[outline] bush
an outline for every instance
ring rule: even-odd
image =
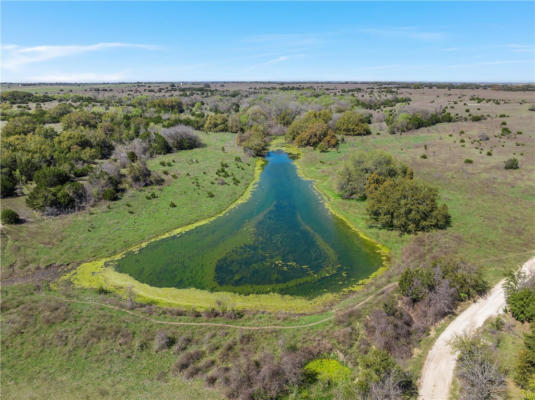
[[[32,133],[37,129],[38,123],[31,117],[29,116],[13,117],[5,124],[1,131],[2,136],[6,137],[18,135],[27,135]]]
[[[15,194],[16,185],[16,181],[11,171],[12,170],[3,169],[0,178],[0,184],[1,182],[0,190],[0,194],[2,198],[12,196]]]
[[[535,373],[535,324],[532,323],[530,327],[530,333],[524,334],[524,338],[523,342],[524,348],[519,352],[514,370],[514,380],[519,386],[525,389],[527,388]]]
[[[66,183],[71,179],[68,173],[62,169],[57,167],[45,167],[37,171],[34,175],[34,180],[36,185],[49,188],[58,186]]]
[[[332,118],[332,114],[330,110],[323,110],[321,111],[310,111],[300,118],[293,121],[289,127],[286,136],[287,140],[293,141],[306,130],[311,124],[321,122],[328,124]]]
[[[158,109],[162,111],[171,112],[176,111],[174,112],[183,113],[184,109],[183,103],[181,99],[173,97],[169,97],[165,98],[161,98],[153,100],[149,103],[149,107],[153,107]]]
[[[171,147],[175,150],[184,150],[193,149],[201,146],[203,144],[199,138],[194,132],[193,128],[185,125],[178,125],[170,128],[165,128],[160,131],[161,135],[164,137]]]
[[[336,123],[336,127],[335,129],[336,133],[340,135],[359,136],[370,135],[371,131],[369,127],[365,121],[365,118],[360,114],[349,111],[345,111],[341,116]]]
[[[369,194],[367,208],[368,215],[382,226],[382,227],[397,230],[403,233],[412,233],[420,231],[427,231],[433,229],[443,229],[448,226],[450,218],[446,204],[438,206],[438,191],[426,185],[407,178],[396,178],[387,180],[377,190]]]
[[[248,151],[250,153],[255,156],[260,156],[264,155],[267,149],[267,142],[265,136],[265,130],[262,126],[258,125],[254,125],[246,132],[242,134],[238,134],[236,138],[237,144],[242,146],[244,150]]]
[[[359,367],[356,386],[361,398],[385,399],[388,398],[395,399],[409,397],[415,394],[415,386],[411,379],[391,357],[387,352],[373,348],[370,352],[364,355],[359,358]]]
[[[535,316],[535,290],[527,288],[525,288],[512,292],[507,299],[508,308],[515,319],[521,322],[530,322],[534,320]]]
[[[471,159],[465,159],[464,162],[466,164],[472,164],[473,162],[473,160]]]
[[[412,170],[404,165],[396,163],[391,155],[381,151],[374,151],[370,152],[361,152],[347,161],[337,175],[336,182],[336,186],[337,190],[343,198],[349,199],[350,198],[363,200],[367,198],[366,189],[370,175],[375,174],[374,178],[377,183],[377,178],[381,179],[392,178],[400,176],[412,177]]]
[[[309,146],[316,147],[320,144],[323,144],[323,147],[329,148],[334,147],[338,144],[338,140],[332,131],[325,122],[319,121],[318,122],[314,122],[308,125],[306,129],[295,138],[294,142],[297,146],[302,147]]]
[[[409,268],[403,272],[399,280],[399,289],[401,294],[409,298],[414,302],[420,301],[434,286],[433,272],[429,269],[417,268]]]
[[[62,121],[63,126],[64,130],[80,128],[80,127],[91,128],[96,128],[99,122],[99,119],[96,114],[89,112],[81,110],[82,111],[74,111],[70,113],[63,116]]]
[[[472,339],[459,338],[453,347],[458,351],[457,366],[457,374],[461,383],[460,394],[460,399],[501,399],[506,392],[506,382],[505,377],[493,356],[494,351],[489,345],[482,341],[478,336]]]
[[[163,351],[161,350],[166,350],[173,346],[175,340],[169,336],[168,336],[166,332],[162,330],[161,330],[156,333],[156,334],[154,338],[153,346],[153,350],[156,352]]]
[[[163,136],[157,133],[155,133],[150,143],[149,148],[150,153],[152,156],[157,155],[163,155],[168,153],[172,150],[170,145],[169,144]]]
[[[102,198],[107,201],[114,201],[118,198],[116,190],[113,188],[107,188],[103,190],[102,194]]]
[[[204,127],[204,131],[211,132],[222,132],[227,131],[228,127],[228,117],[224,114],[210,114],[207,118]]]
[[[130,179],[131,185],[138,188],[150,185],[152,183],[151,176],[151,172],[146,165],[146,163],[142,161],[137,161],[139,162],[132,163],[128,166],[127,173]]]
[[[19,215],[14,210],[7,208],[1,211],[1,220],[3,224],[17,224],[21,222]]]
[[[349,380],[351,376],[351,369],[343,365],[338,361],[334,359],[316,359],[307,364],[304,369],[307,375],[314,380],[316,379],[323,382],[332,383],[340,383],[338,382]]]
[[[513,157],[505,161],[504,169],[508,169],[506,170],[513,169],[517,169],[519,168],[519,164],[518,159],[517,159]]]
[[[48,215],[56,215],[62,213],[75,211],[82,208],[87,201],[87,194],[83,185],[78,182],[71,182],[63,185],[52,187],[47,187],[38,185],[31,191],[26,200],[26,204],[31,208],[36,209]]]

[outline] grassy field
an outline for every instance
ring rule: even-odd
[[[238,342],[235,353],[259,354],[265,351],[277,354],[286,347],[323,342],[332,344],[332,357],[345,356],[354,367],[359,344],[355,341],[344,347],[335,338],[337,330],[350,327],[363,332],[361,317],[383,300],[381,288],[397,279],[399,270],[392,268],[337,304],[336,310],[346,310],[375,294],[344,322],[337,322],[338,315],[331,311],[310,315],[294,314],[303,311],[282,297],[269,311],[291,310],[292,314],[280,312],[247,312],[237,321],[222,317],[213,318],[204,313],[181,315],[163,312],[159,307],[136,305],[135,312],[163,321],[214,322],[252,326],[279,325],[293,326],[320,321],[326,317],[336,316],[320,325],[297,329],[246,332],[233,328],[165,326],[116,310],[64,300],[94,301],[129,308],[128,302],[104,291],[64,288],[62,282],[52,288],[38,282],[34,285],[6,285],[2,289],[2,360],[1,393],[3,398],[16,399],[52,398],[65,399],[105,398],[154,399],[218,399],[224,397],[221,388],[211,390],[200,377],[189,380],[172,370],[181,353],[171,349],[155,353],[152,347],[156,333],[162,329],[177,341],[186,336],[192,338],[190,349],[201,349],[222,364],[230,363],[221,349],[228,343]],[[415,106],[447,106],[464,115],[466,108],[491,116],[484,121],[441,124],[400,135],[389,135],[383,122],[374,122],[372,136],[346,139],[338,151],[323,153],[305,148],[297,163],[303,175],[314,180],[316,187],[329,200],[329,206],[367,236],[390,249],[394,266],[403,247],[412,237],[376,227],[367,219],[364,202],[344,200],[336,195],[334,179],[342,163],[355,152],[382,149],[414,169],[416,177],[438,188],[442,200],[449,208],[453,223],[445,232],[458,238],[458,252],[470,262],[482,266],[486,278],[494,282],[535,253],[535,115],[523,101],[530,94],[472,90],[403,89],[399,94],[411,96]],[[206,147],[149,159],[149,167],[159,172],[166,181],[163,186],[129,191],[119,201],[101,204],[80,213],[50,218],[40,216],[25,207],[24,197],[3,199],[2,206],[15,209],[27,222],[21,225],[2,227],[2,279],[16,278],[51,265],[77,266],[82,263],[116,255],[131,247],[218,214],[239,199],[253,180],[256,162],[235,145],[235,135],[226,133],[198,133]],[[431,334],[422,341],[404,366],[416,377],[435,335]],[[237,185],[217,185],[215,172],[223,161],[241,182]],[[221,297],[192,292],[191,303],[205,302],[206,309],[221,303]],[[500,99],[500,103],[473,104],[468,98],[471,93]],[[503,170],[504,161],[513,156],[519,158],[520,170]],[[518,346],[518,335],[503,341],[504,354]],[[500,136],[503,121],[512,130],[512,135]],[[332,398],[332,390],[321,387],[322,398]],[[225,306],[236,307],[236,299],[227,299]],[[489,135],[489,141],[478,140],[481,133]],[[153,301],[158,294],[151,293],[145,299]],[[435,328],[437,333],[446,326],[444,322]],[[242,163],[235,162],[236,155],[242,158]],[[45,92],[47,87],[30,90]],[[510,364],[511,355],[503,361]]]
[[[225,209],[241,196],[252,180],[256,160],[247,158],[235,144],[233,135],[224,133],[212,134],[198,133],[206,147],[165,155],[149,160],[148,165],[151,170],[157,170],[167,183],[160,187],[151,187],[137,191],[129,190],[123,198],[76,214],[47,218],[32,212],[25,206],[23,197],[2,200],[3,206],[15,209],[30,222],[21,225],[4,227],[2,231],[2,266],[5,278],[12,271],[42,267],[52,264],[69,264],[113,255],[125,249],[182,226],[188,225],[219,213]],[[216,171],[222,162],[227,162],[240,183],[236,185],[231,183],[223,185],[216,184]],[[152,192],[156,195],[156,199],[146,199]],[[242,163],[235,162],[235,157],[241,157]],[[212,192],[215,197],[208,197],[207,192]],[[176,208],[169,207],[171,202],[176,204]]]
[[[535,252],[535,156],[533,149],[535,134],[532,128],[535,116],[526,109],[513,121],[516,129],[523,130],[523,134],[513,138],[494,137],[489,131],[490,140],[481,145],[485,149],[481,152],[475,149],[478,143],[470,144],[483,130],[488,132],[487,121],[480,123],[457,123],[441,124],[406,134],[393,136],[383,133],[366,137],[347,139],[338,152],[323,153],[308,151],[297,161],[304,174],[314,180],[318,189],[328,197],[334,208],[367,235],[390,248],[394,257],[411,237],[375,227],[367,219],[364,202],[342,199],[336,194],[334,183],[337,171],[346,159],[356,152],[377,149],[386,151],[413,168],[417,177],[439,189],[441,201],[447,203],[453,222],[447,231],[460,237],[459,253],[473,263],[481,265],[487,278],[493,282],[503,277],[503,273],[516,266]],[[513,156],[518,157],[521,165],[520,170],[504,170],[504,161]],[[472,164],[463,163],[466,158],[474,159]],[[462,137],[467,144],[458,143]],[[492,156],[487,155],[488,148],[492,151]],[[425,153],[427,158],[420,158]]]

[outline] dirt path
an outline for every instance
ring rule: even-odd
[[[162,321],[121,307],[99,302],[78,300],[55,296],[48,296],[59,300],[74,303],[98,306],[123,312],[131,315],[157,324],[181,326],[205,326],[225,328],[230,328],[248,330],[277,330],[298,329],[316,326],[334,319],[335,315],[328,316],[320,320],[309,323],[298,325],[268,325],[252,326],[212,322],[195,322],[173,321]],[[359,308],[373,298],[384,294],[397,286],[397,282],[393,282],[384,287],[376,293],[369,296],[357,304],[341,311],[350,311]]]
[[[451,347],[451,341],[458,335],[470,334],[482,326],[488,318],[498,315],[505,307],[505,297],[503,287],[504,279],[490,290],[488,294],[470,306],[448,325],[436,341],[428,354],[423,368],[419,386],[419,400],[448,400],[456,361],[456,356]],[[529,260],[522,266],[522,270],[527,273],[535,273],[535,257]]]

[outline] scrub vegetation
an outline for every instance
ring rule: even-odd
[[[220,83],[139,83],[108,85],[3,85],[1,97],[2,293],[1,308],[2,398],[257,399],[416,399],[416,385],[423,356],[440,323],[508,274],[507,314],[488,323],[477,338],[458,340],[457,397],[467,399],[484,393],[487,398],[533,396],[535,367],[532,325],[535,315],[533,283],[510,273],[533,253],[535,240],[535,141],[532,85],[421,84],[399,83]],[[239,303],[242,295],[184,289],[167,298],[167,288],[153,288],[111,269],[99,274],[105,260],[113,260],[127,249],[140,249],[153,239],[183,232],[189,226],[199,226],[249,197],[263,165],[261,157],[274,148],[282,148],[294,156],[300,177],[311,179],[326,207],[361,235],[385,247],[383,257],[389,264],[357,287],[322,302],[263,293]]]

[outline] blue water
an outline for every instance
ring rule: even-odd
[[[313,188],[312,183],[299,177],[294,163],[284,151],[273,151],[266,155],[267,164],[260,177],[258,185],[249,200],[209,223],[177,236],[153,242],[136,253],[130,252],[116,262],[115,269],[130,275],[139,281],[158,287],[196,288],[214,291],[229,291],[247,294],[274,292],[311,297],[328,292],[334,292],[351,285],[368,276],[383,263],[376,246],[360,237],[344,222],[329,212]]]

